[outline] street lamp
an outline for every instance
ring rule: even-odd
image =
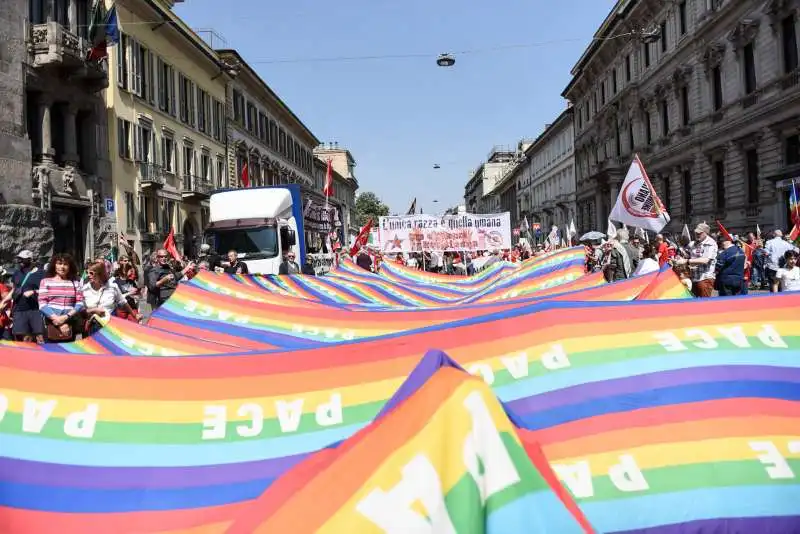
[[[655,26],[650,29],[644,29],[639,32],[642,42],[647,45],[655,43],[661,39],[661,32],[659,26]]]
[[[452,67],[455,63],[455,59],[448,53],[440,54],[436,61],[437,65],[440,67]]]
[[[434,164],[433,167],[433,169],[437,170],[441,168],[439,164]]]

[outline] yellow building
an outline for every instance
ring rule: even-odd
[[[109,88],[107,92],[110,155],[118,231],[136,246],[138,253],[146,255],[159,248],[170,229],[174,228],[178,249],[188,256],[195,255],[208,219],[208,198],[211,190],[227,186],[225,105],[227,85],[235,74],[204,41],[193,32],[172,10],[172,0],[116,0],[122,37],[119,44],[111,48],[109,62]]]

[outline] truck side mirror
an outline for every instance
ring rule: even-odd
[[[296,245],[296,236],[295,231],[287,227],[283,227],[281,230],[281,240],[287,249],[288,248]]]

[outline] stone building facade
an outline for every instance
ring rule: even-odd
[[[493,213],[501,211],[501,199],[495,190],[509,167],[518,157],[520,149],[512,147],[498,145],[492,148],[487,157],[486,161],[480,164],[475,170],[470,173],[470,178],[465,186],[465,205],[469,213]]]
[[[572,70],[573,77],[563,94],[574,106],[578,225],[581,230],[603,229],[633,155],[638,153],[673,220],[667,231],[679,231],[683,225],[719,219],[734,232],[788,226],[788,184],[800,171],[800,71],[798,67],[798,0],[624,0],[617,3],[596,34],[595,39]]]
[[[1,211],[22,225],[0,223],[3,242],[1,260],[7,260],[13,249],[30,248],[43,259],[55,252],[70,252],[79,261],[106,252],[111,245],[111,238],[103,231],[104,199],[111,193],[110,172],[104,140],[106,114],[101,92],[108,84],[105,63],[86,60],[89,47],[87,36],[89,0],[10,0],[0,5],[0,50],[0,82],[3,88],[4,104],[0,121],[4,179],[0,190],[6,203],[28,205],[23,216],[7,206]]]
[[[566,234],[566,228],[576,216],[576,186],[574,158],[574,131],[572,119],[572,108],[568,108],[551,124],[547,125],[542,133],[525,152],[527,167],[525,174],[527,175],[526,186],[518,189],[519,203],[531,206],[526,214],[530,223],[539,222],[544,232],[554,225],[561,229],[562,234]]]
[[[359,233],[360,229],[356,221],[355,206],[355,198],[359,185],[355,172],[356,162],[351,152],[337,143],[328,143],[317,146],[313,151],[315,158],[315,190],[321,193],[323,191],[325,178],[327,171],[327,160],[331,159],[333,174],[333,194],[330,201],[337,205],[340,212],[341,232],[340,239],[344,239],[343,243],[347,243]]]

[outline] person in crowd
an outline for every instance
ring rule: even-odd
[[[640,260],[640,251],[630,242],[629,235],[629,230],[622,228],[617,231],[616,239],[625,250],[628,260],[630,263],[630,270],[625,271],[629,277],[633,271],[635,271]]]
[[[632,273],[632,267],[630,258],[626,249],[616,237],[611,239],[604,244],[604,251],[603,270],[605,278],[608,282],[612,282],[624,280]]]
[[[11,329],[12,325],[11,314],[11,300],[12,290],[11,273],[4,268],[0,267],[0,339],[5,340],[9,340],[13,339]]]
[[[659,271],[660,267],[658,259],[658,249],[654,246],[646,243],[643,248],[642,257],[632,276],[640,276]]]
[[[693,283],[691,277],[691,273],[688,265],[684,264],[685,265],[676,265],[673,269],[679,279],[685,286],[690,293],[693,289]]]
[[[156,263],[149,270],[147,276],[147,285],[148,291],[152,296],[151,306],[155,309],[161,306],[175,291],[179,282],[186,277],[187,273],[194,271],[195,265],[192,261],[185,267],[182,270],[179,265],[175,266],[170,263],[170,256],[167,250],[161,249],[156,252]]]
[[[719,238],[719,247],[722,251],[719,254],[716,263],[716,288],[720,296],[735,296],[743,294],[745,290],[745,278],[744,280],[746,258],[744,251],[734,244],[733,239],[730,235],[721,235]]]
[[[138,271],[127,256],[121,256],[118,261],[118,267],[111,280],[117,287],[133,311],[138,309],[141,293],[139,287]],[[117,311],[118,316],[125,319],[135,320],[138,315],[128,314],[123,308],[118,308]]]
[[[712,296],[715,285],[716,267],[718,248],[716,241],[710,235],[710,228],[708,224],[702,222],[694,229],[695,239],[689,246],[689,258],[676,258],[674,261],[676,265],[688,265],[692,273],[693,291],[694,295],[700,298],[707,298]]]
[[[784,267],[778,269],[775,275],[775,282],[773,283],[772,292],[793,292],[800,291],[800,266],[798,266],[798,260],[800,256],[796,250],[787,250],[784,255]]]
[[[367,271],[372,271],[373,265],[372,259],[367,251],[366,247],[361,247],[361,248],[356,258],[356,264],[361,268]]]
[[[767,257],[765,273],[771,291],[776,287],[775,278],[777,272],[783,265],[785,261],[785,256],[786,252],[792,250],[797,251],[797,248],[784,239],[782,230],[776,228],[773,232],[773,238],[767,241],[764,247],[768,257]]]
[[[301,269],[301,274],[311,276],[316,276],[316,272],[314,266],[314,261],[311,256],[307,254],[306,259]]]
[[[82,313],[85,308],[84,299],[80,284],[77,265],[70,254],[58,253],[52,257],[45,275],[40,284],[38,294],[38,301],[39,309],[44,317],[48,341],[74,341],[77,334],[81,329]]]
[[[655,239],[656,243],[658,262],[660,267],[666,265],[670,258],[669,253],[669,247],[667,243],[663,234],[657,234]]]
[[[766,281],[765,270],[767,258],[767,254],[763,246],[762,240],[752,232],[748,232],[746,240],[746,245],[750,250],[750,289],[757,289],[766,288]]]
[[[295,260],[295,253],[289,249],[284,256],[283,262],[280,265],[278,275],[286,275],[297,274],[301,272],[301,268]]]
[[[224,268],[224,272],[228,274],[249,274],[247,264],[239,260],[237,250],[229,250],[227,254],[228,260],[228,265]]]
[[[86,331],[92,333],[99,329],[100,325],[97,321],[93,321],[92,317],[106,318],[112,315],[116,310],[120,310],[124,313],[124,317],[132,317],[137,321],[141,320],[138,311],[130,305],[118,286],[110,280],[104,264],[97,262],[89,267],[87,274],[89,282],[82,287],[86,315],[88,320]]]
[[[398,265],[405,266],[406,262],[404,256],[402,252],[398,252],[400,253],[397,253],[395,259],[395,263]]]
[[[11,319],[13,324],[12,333],[15,340],[28,342],[35,341],[40,344],[44,342],[44,327],[38,304],[38,296],[39,288],[44,272],[35,265],[33,252],[27,250],[21,250],[16,257],[19,267],[11,276],[10,290],[0,302],[0,310],[11,310]]]

